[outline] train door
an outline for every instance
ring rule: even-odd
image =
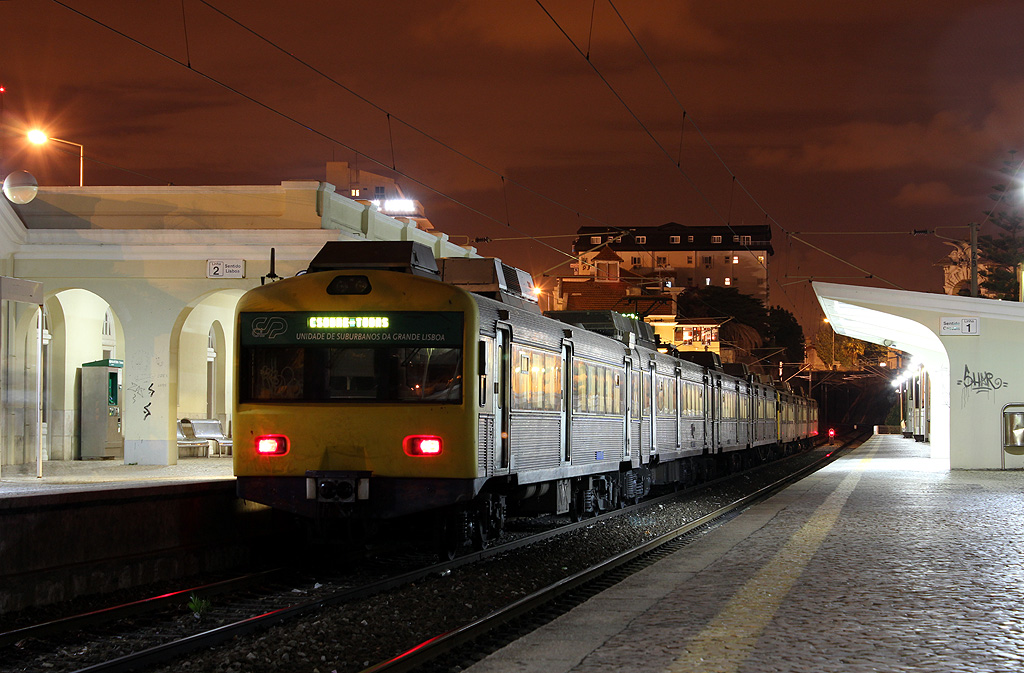
[[[680,450],[683,445],[683,404],[685,393],[684,383],[682,380],[682,374],[681,369],[676,368],[674,385],[675,389],[676,401],[675,405],[676,427],[676,451]]]
[[[632,446],[631,440],[634,409],[636,403],[633,399],[632,374],[632,363],[630,359],[626,359],[624,364],[625,368],[625,377],[624,381],[625,395],[625,408],[623,434],[623,460],[630,460],[632,456],[631,450]]]
[[[647,403],[645,410],[650,414],[651,424],[650,432],[651,436],[651,447],[650,454],[652,458],[657,455],[658,451],[657,418],[656,381],[655,366],[655,361],[649,361],[649,375],[645,375],[645,395]]]
[[[563,377],[562,411],[561,415],[562,431],[560,436],[562,464],[570,464],[572,457],[572,434],[571,430],[572,422],[573,397],[575,393],[573,386],[573,349],[571,343],[562,343]]]
[[[509,468],[511,463],[509,429],[510,431],[511,379],[510,367],[511,363],[511,334],[508,327],[498,327],[496,334],[495,397],[495,423],[497,430],[497,464],[499,468],[505,469]]]

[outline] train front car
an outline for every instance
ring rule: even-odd
[[[308,273],[249,291],[241,300],[238,309],[234,464],[238,496],[322,522],[343,519],[369,521],[443,509],[456,503],[472,500],[477,486],[476,419],[472,412],[477,396],[473,372],[479,313],[469,292],[411,271],[346,268],[346,264],[314,259]]]

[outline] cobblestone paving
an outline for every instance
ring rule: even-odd
[[[743,673],[782,671],[797,673],[884,671],[987,672],[1024,670],[1024,477],[1020,471],[945,471],[926,458],[927,446],[894,436],[876,436],[854,453],[560,619],[552,625],[478,664],[472,671],[715,671]]]

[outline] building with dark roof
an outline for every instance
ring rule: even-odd
[[[771,243],[771,229],[769,225],[705,226],[687,226],[672,222],[658,226],[615,229],[593,226],[581,227],[573,244],[573,251],[580,261],[572,266],[577,276],[589,276],[597,280],[620,280],[627,271],[636,281],[656,282],[665,288],[681,289],[710,285],[733,287],[742,293],[756,297],[768,305],[768,259],[774,253]]]

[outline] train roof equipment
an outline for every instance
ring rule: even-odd
[[[628,344],[632,335],[634,345],[642,345],[653,349],[657,347],[657,339],[652,325],[638,319],[629,317],[615,311],[607,310],[603,311],[547,311],[543,315],[572,325],[576,325],[586,330],[610,337]]]
[[[367,269],[386,270],[407,273],[419,276],[439,278],[440,273],[432,251],[428,246],[413,241],[361,241],[357,242],[345,241],[331,241],[326,243],[309,264],[307,272]]]
[[[504,264],[499,258],[463,258],[454,257],[440,259],[442,280],[473,293],[491,298],[505,304],[521,308],[540,315],[539,307],[532,276],[523,270]]]

